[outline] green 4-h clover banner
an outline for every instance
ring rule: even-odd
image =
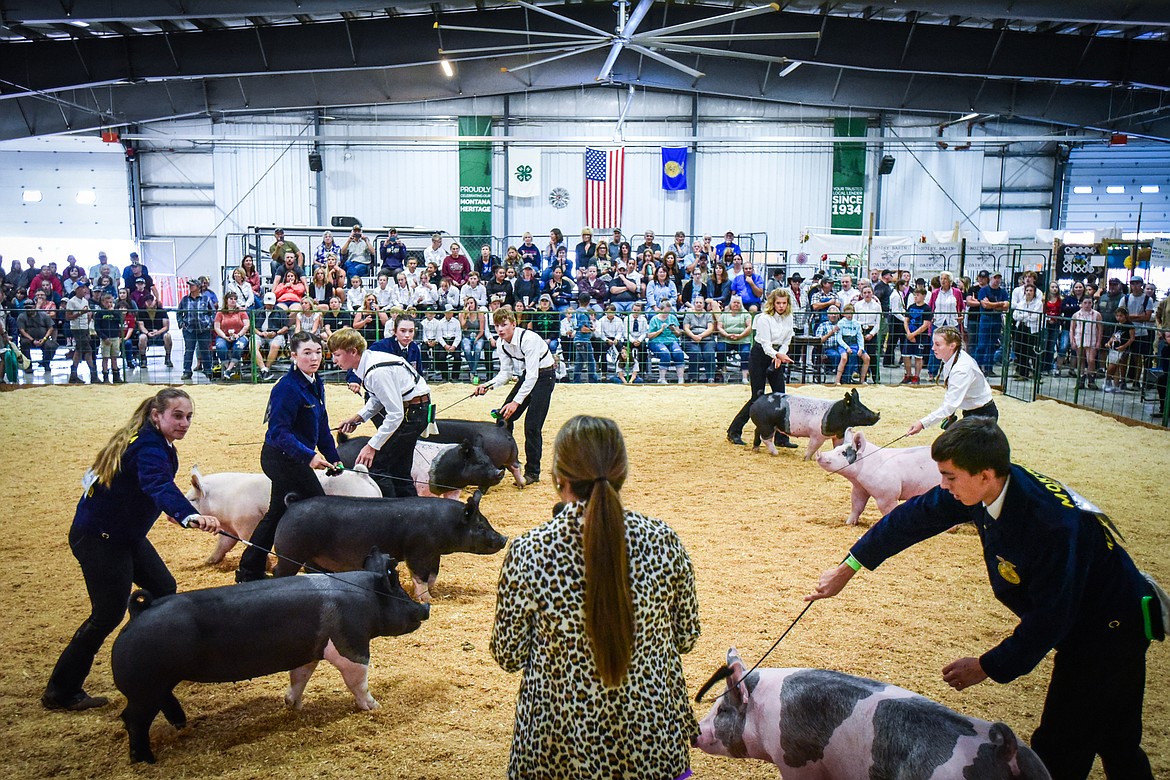
[[[540,195],[541,168],[540,170],[541,149],[533,147],[510,147],[508,153],[508,194],[513,197],[524,198],[536,197]]]

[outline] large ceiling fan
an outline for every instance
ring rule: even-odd
[[[779,6],[774,3],[642,32],[637,31],[653,4],[653,0],[640,0],[628,16],[629,0],[619,0],[615,4],[618,15],[616,30],[611,33],[523,0],[513,0],[521,7],[550,17],[588,33],[547,32],[525,29],[498,29],[449,25],[436,22],[435,29],[524,36],[528,38],[544,38],[552,40],[511,46],[481,47],[438,51],[442,55],[469,55],[489,53],[506,56],[538,53],[557,53],[513,67],[501,68],[502,72],[515,72],[609,47],[608,55],[596,77],[597,82],[608,80],[619,55],[625,48],[696,78],[702,77],[704,73],[667,56],[664,52],[749,60],[780,64],[790,63],[785,57],[730,50],[701,45],[744,41],[798,40],[819,38],[819,32],[719,34],[686,34],[693,30],[779,11]]]

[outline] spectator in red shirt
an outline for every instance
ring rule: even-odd
[[[452,243],[450,247],[450,254],[442,261],[441,272],[442,278],[450,280],[452,284],[461,287],[467,283],[467,277],[472,270],[470,260],[463,254],[459,243]]]

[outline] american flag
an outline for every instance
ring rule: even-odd
[[[587,148],[585,158],[585,223],[597,231],[621,226],[624,184],[624,148],[619,148],[606,150]]]

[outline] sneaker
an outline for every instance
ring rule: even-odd
[[[170,357],[166,357],[164,363],[165,367],[168,368],[172,368],[174,367],[172,361]]]
[[[261,381],[269,381],[272,375],[270,370],[264,369],[266,370],[261,371],[259,377]]]
[[[778,438],[775,442],[775,446],[785,448],[796,449],[800,446],[790,440],[780,441]]]
[[[1088,389],[1095,390],[1100,389],[1092,376],[1088,380],[1087,385]]]
[[[41,698],[41,702],[44,708],[52,710],[82,711],[106,706],[109,701],[107,697],[97,696],[90,696],[83,691],[79,692],[65,701],[52,696],[46,692]]]
[[[919,385],[920,383],[920,377],[916,376],[912,378],[912,382],[910,382],[914,385]]]
[[[181,376],[181,380],[192,380],[192,372],[188,371],[184,371]]]
[[[905,374],[900,384],[909,384],[912,382],[912,378],[909,374]]]

